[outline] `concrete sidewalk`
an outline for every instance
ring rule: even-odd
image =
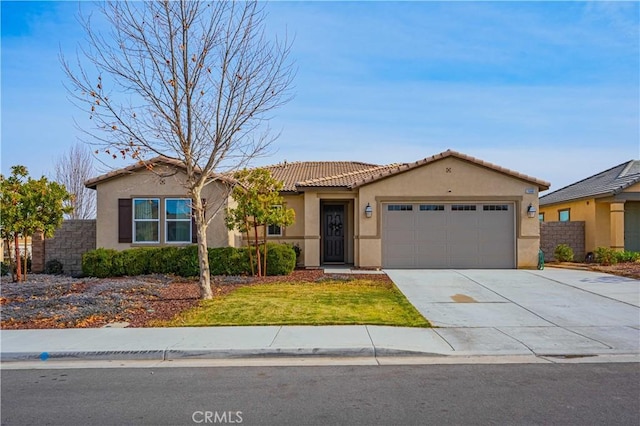
[[[640,281],[589,272],[579,272],[548,269],[544,271],[507,270],[503,271],[470,270],[460,271],[386,271],[408,298],[436,328],[413,328],[378,326],[269,326],[247,327],[156,328],[55,329],[51,330],[0,330],[0,361],[75,360],[142,360],[235,359],[304,356],[342,357],[379,359],[383,357],[447,357],[500,356],[559,357],[626,356],[640,361]],[[336,269],[341,273],[350,273],[344,269]]]
[[[265,326],[259,327],[148,328],[57,329],[53,330],[4,330],[0,333],[2,361],[73,360],[152,360],[256,358],[302,356],[358,357],[437,356],[503,356],[526,355],[567,357],[613,355],[638,355],[637,347],[613,347],[585,337],[574,336],[569,339],[564,335],[554,339],[544,332],[535,344],[530,341],[526,344],[493,327],[467,328],[435,328],[431,329],[376,326]],[[528,330],[530,337],[543,331],[534,329]]]

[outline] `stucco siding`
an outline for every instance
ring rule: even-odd
[[[446,202],[465,201],[511,201],[516,207],[516,251],[517,267],[523,268],[536,267],[539,244],[539,224],[537,219],[528,218],[526,213],[529,203],[538,209],[538,188],[533,184],[457,158],[446,158],[440,161],[366,185],[360,188],[357,217],[360,217],[359,236],[361,244],[358,262],[361,266],[373,267],[381,265],[381,210],[383,202],[396,201],[425,201],[430,200]],[[372,218],[366,218],[363,213],[368,202],[374,207]]]
[[[640,182],[637,183],[632,185],[624,189],[622,192],[627,193],[636,192],[640,193]]]
[[[155,197],[161,198],[174,197],[186,198],[187,191],[184,185],[186,175],[180,171],[176,172],[168,167],[164,166],[158,166],[153,171],[143,170],[102,182],[97,187],[97,221],[96,246],[121,250],[137,246],[133,244],[118,243],[118,198]],[[228,231],[224,222],[224,210],[227,200],[225,186],[217,181],[204,188],[202,196],[206,199],[208,212],[218,212],[208,226],[207,242],[210,247],[219,247],[233,244],[233,234]],[[163,242],[164,226],[160,226],[161,240]],[[164,209],[162,201],[160,207],[162,216]]]

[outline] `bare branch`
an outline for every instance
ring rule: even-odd
[[[290,59],[291,45],[285,37],[284,42],[267,40],[264,29],[265,9],[256,2],[218,2],[157,0],[142,2],[116,1],[103,3],[98,11],[108,24],[105,33],[93,28],[91,16],[81,17],[80,22],[86,34],[85,42],[72,63],[61,55],[62,66],[68,78],[68,91],[72,102],[86,112],[92,124],[81,128],[99,152],[141,160],[151,156],[162,155],[181,160],[186,168],[186,193],[190,196],[198,230],[202,292],[208,285],[208,264],[206,260],[206,227],[215,212],[206,217],[200,198],[201,190],[221,173],[240,169],[268,150],[275,137],[269,135],[268,122],[272,111],[290,100],[294,73]]]
[[[94,172],[93,163],[93,157],[90,150],[86,145],[76,144],[70,148],[67,152],[60,156],[55,164],[54,171],[55,175],[54,180],[65,186],[72,198],[68,204],[73,208],[72,212],[65,215],[66,219],[90,219],[95,218],[96,210],[96,200],[95,191],[85,187],[84,182],[91,178]]]

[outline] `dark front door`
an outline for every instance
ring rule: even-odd
[[[325,205],[323,208],[323,262],[344,262],[345,225],[344,214],[345,209],[344,205]]]

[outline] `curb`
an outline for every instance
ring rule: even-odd
[[[81,351],[23,352],[6,352],[0,353],[0,362],[41,361],[67,361],[131,361],[135,360],[156,361],[199,359],[212,359],[216,360],[225,359],[274,358],[309,357],[373,358],[382,357],[447,357],[453,354],[384,348],[363,347],[359,348],[284,348],[258,349],[227,349],[205,350],[183,350],[179,349],[124,351]]]

